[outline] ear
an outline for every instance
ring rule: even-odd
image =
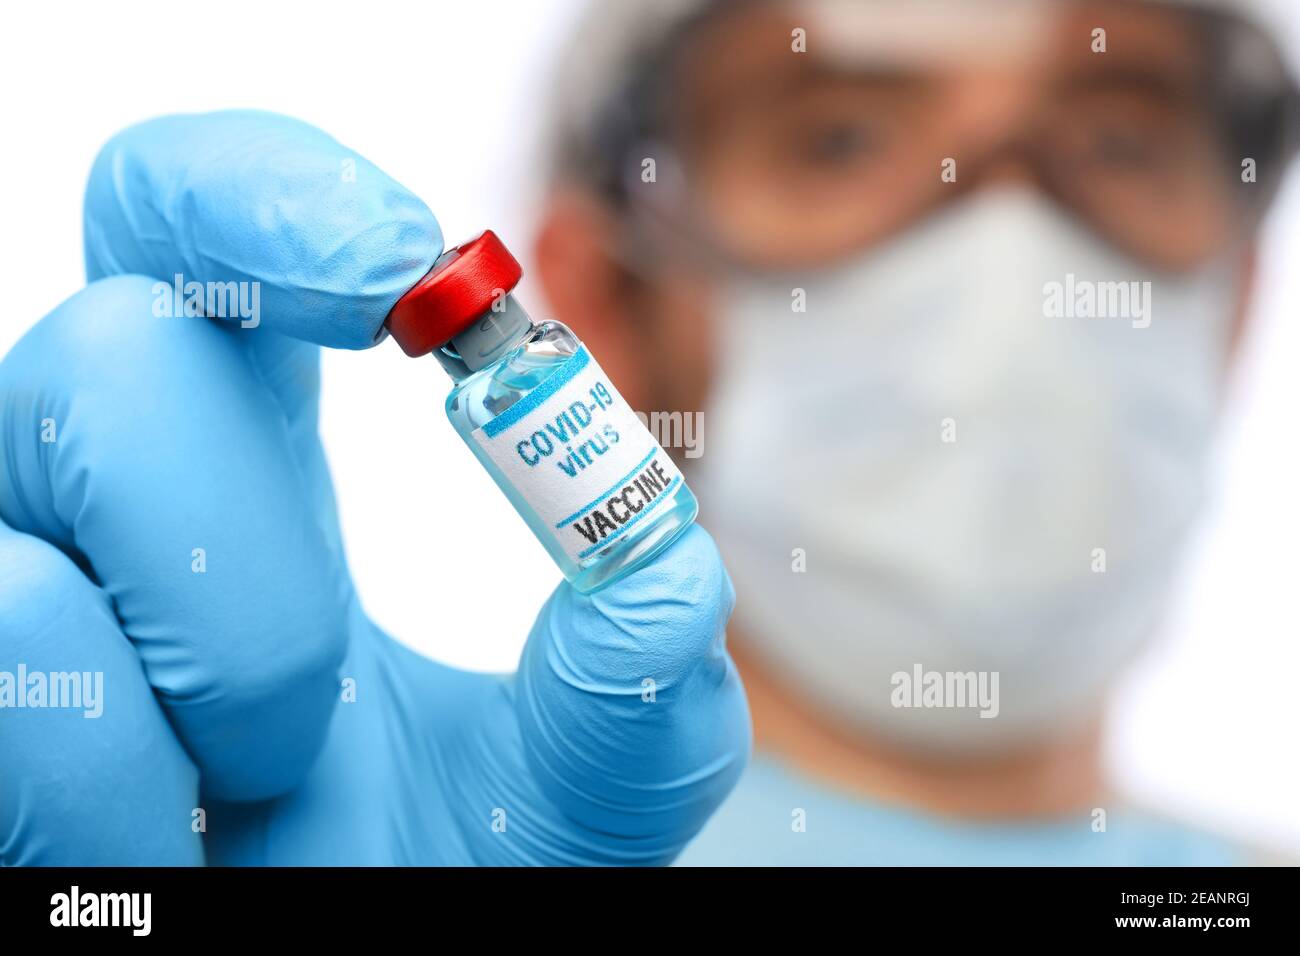
[[[1258,247],[1252,243],[1243,257],[1238,289],[1234,305],[1235,309],[1228,341],[1227,364],[1234,365],[1239,356],[1244,338],[1249,326],[1258,269]]]
[[[644,408],[649,384],[643,363],[636,360],[640,349],[628,289],[625,271],[611,251],[616,248],[618,225],[612,212],[596,198],[576,189],[560,189],[548,198],[541,217],[533,251],[536,275],[555,318],[571,327],[616,384],[626,401],[634,408]]]

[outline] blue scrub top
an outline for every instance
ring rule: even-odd
[[[1226,841],[1122,805],[1107,809],[1106,831],[1096,833],[1091,812],[1039,822],[991,823],[960,822],[860,800],[835,791],[770,758],[757,754],[733,792],[676,862],[683,866],[816,865],[984,865],[1217,866],[1246,864],[1243,854]],[[796,810],[803,810],[804,832],[795,830]]]

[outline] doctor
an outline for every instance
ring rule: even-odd
[[[1130,808],[1107,786],[1098,751],[1108,688],[1153,633],[1202,500],[1210,439],[1250,296],[1258,226],[1292,153],[1296,101],[1277,52],[1256,24],[1219,3],[793,0],[789,2],[595,4],[558,76],[549,147],[553,173],[535,255],[556,314],[577,329],[638,408],[704,415],[703,455],[682,458],[735,582],[739,601],[729,634],[754,716],[756,757],[738,787],[682,858],[683,863],[920,864],[1185,864],[1244,860],[1226,843]]]

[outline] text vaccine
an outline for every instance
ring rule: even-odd
[[[522,277],[522,268],[493,232],[488,231],[439,257],[429,272],[395,304],[385,324],[406,354],[415,357],[432,353],[455,382],[444,407],[452,424],[547,550],[570,582],[580,591],[591,592],[628,572],[664,548],[695,520],[699,505],[674,464],[571,329],[556,321],[534,323],[510,293]]]

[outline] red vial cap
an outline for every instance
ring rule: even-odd
[[[425,276],[401,297],[391,310],[385,323],[396,341],[408,356],[422,356],[442,346],[490,309],[500,296],[514,288],[522,277],[522,267],[492,231],[488,230],[478,236],[444,253]]]

